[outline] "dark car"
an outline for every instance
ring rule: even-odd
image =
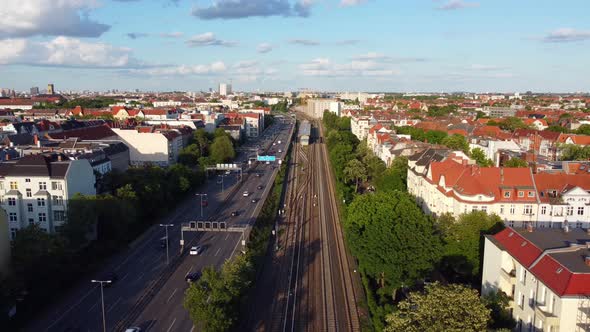
[[[232,213],[231,211],[231,216],[234,217],[239,215],[239,212],[237,211],[233,211]]]
[[[190,283],[195,282],[199,280],[201,276],[201,273],[199,272],[193,272],[195,273],[190,273],[186,275],[185,280]]]

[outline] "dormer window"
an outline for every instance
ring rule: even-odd
[[[535,197],[535,192],[531,191],[528,192],[528,197],[532,198]]]
[[[504,191],[504,198],[510,198],[511,196],[511,195],[510,191]]]
[[[518,195],[519,198],[523,198],[524,196],[524,191],[520,191],[519,190]]]

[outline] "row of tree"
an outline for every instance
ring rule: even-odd
[[[410,135],[412,139],[433,144],[438,144],[446,146],[454,150],[459,150],[468,153],[469,151],[469,145],[465,137],[458,134],[448,135],[446,132],[438,130],[426,130],[410,126],[395,127],[395,129],[398,134]]]
[[[202,167],[233,160],[236,154],[234,146],[237,144],[227,132],[221,128],[217,128],[213,134],[209,134],[203,129],[199,129],[194,132],[192,139],[188,146],[181,150],[178,158],[178,162],[193,168],[200,166]]]

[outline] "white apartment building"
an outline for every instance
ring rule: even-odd
[[[479,167],[465,156],[459,156],[455,153],[443,159],[413,166],[410,162],[408,173],[408,191],[413,194],[425,213],[437,215],[449,213],[456,217],[477,210],[496,214],[509,226],[521,227],[529,223],[536,226],[559,228],[567,221],[571,227],[586,228],[590,226],[590,175],[540,173],[533,175],[530,168]]]
[[[482,150],[487,158],[493,161],[495,166],[499,166],[500,160],[500,150],[505,151],[511,151],[516,153],[525,152],[516,142],[509,140],[510,141],[492,140],[480,140],[475,143],[470,143],[469,145],[470,149],[478,148]]]
[[[339,116],[341,111],[341,102],[334,99],[308,99],[306,109],[307,114],[315,118],[321,119],[325,110],[327,110]]]
[[[219,95],[224,96],[231,95],[232,93],[232,86],[231,84],[221,83],[220,82],[218,91]]]
[[[59,160],[57,155],[39,155],[26,156],[18,160],[6,161],[0,164],[0,205],[6,212],[8,216],[8,224],[11,240],[15,237],[17,230],[36,224],[41,228],[50,233],[58,231],[65,221],[68,200],[78,193],[89,195],[96,194],[94,173],[89,161],[84,159],[76,160]]]
[[[516,331],[573,332],[589,331],[590,324],[590,234],[582,229],[538,229],[531,227],[517,230],[509,227],[494,235],[485,236],[482,284],[482,294],[500,290],[513,298],[510,304],[510,310],[517,323]]]
[[[152,102],[153,106],[157,108],[162,107],[179,107],[183,104],[182,103],[181,101],[167,100],[169,101],[156,101]]]
[[[112,129],[129,148],[130,165],[137,166],[151,164],[166,167],[176,163],[179,153],[184,146],[182,135],[175,130],[157,130],[153,127],[137,127],[133,129],[126,129],[114,128]]]
[[[145,118],[149,120],[164,120],[168,119],[169,120],[176,119],[180,116],[176,109],[143,109],[142,112],[143,113]]]
[[[351,119],[351,132],[361,141],[367,138],[370,128],[377,124],[377,120],[370,116],[353,116]]]

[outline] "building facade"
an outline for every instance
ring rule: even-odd
[[[50,233],[57,232],[66,220],[67,203],[75,194],[96,195],[95,176],[92,168],[88,160],[61,160],[55,155],[39,155],[26,156],[17,160],[3,162],[0,166],[0,205],[6,212],[8,216],[8,224],[11,240],[15,237],[17,231],[35,223],[41,228]]]

